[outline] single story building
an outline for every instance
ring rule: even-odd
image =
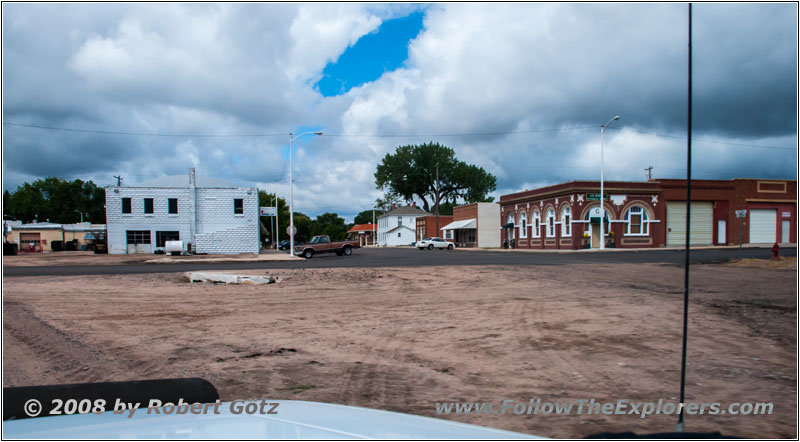
[[[502,240],[508,240],[515,248],[572,249],[600,247],[601,235],[600,200],[605,210],[602,236],[608,247],[627,248],[682,246],[685,240],[686,204],[686,180],[656,179],[644,182],[604,181],[604,195],[600,196],[600,183],[596,181],[574,181],[507,195],[500,196]],[[692,180],[691,224],[691,245],[739,245],[739,222],[735,212],[743,211],[741,238],[743,243],[796,243],[797,209],[796,181],[782,180],[735,179],[731,180]]]
[[[238,187],[219,179],[195,175],[195,170],[191,169],[189,175],[165,176],[130,186],[106,187],[107,238],[109,253],[117,254],[136,253],[152,253],[156,250],[165,248],[166,241],[182,241],[184,249],[201,254],[218,254],[259,253],[259,216],[258,189]]]
[[[496,203],[472,203],[467,205],[456,206],[453,210],[453,221],[442,229],[445,233],[444,239],[454,242],[457,247],[469,247],[498,248],[501,244],[501,237],[497,220],[500,215],[500,205]]]
[[[393,206],[390,211],[379,216],[377,220],[378,246],[397,246],[410,245],[415,242],[416,230],[416,219],[421,216],[429,216],[430,214],[420,209],[415,204],[399,207]]]
[[[427,216],[421,216],[416,219],[416,241],[420,241],[425,238],[434,237],[439,237],[444,238],[445,233],[442,228],[453,221],[453,215],[439,215],[438,224],[438,232],[437,229],[437,219],[436,215],[429,215]]]
[[[52,251],[52,242],[57,241],[64,241],[64,232],[62,224],[46,222],[38,222],[26,224],[10,224],[11,230],[5,239],[9,242],[18,243],[20,252],[35,252]]]
[[[361,224],[353,226],[347,233],[347,239],[351,241],[359,240],[362,247],[368,245],[375,245],[375,238],[377,230],[377,224],[370,223],[368,224]]]

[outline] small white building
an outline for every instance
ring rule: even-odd
[[[199,176],[191,169],[189,175],[166,176],[143,182],[133,186],[106,187],[107,234],[109,253],[115,254],[138,253],[152,253],[158,249],[164,249],[166,241],[182,240],[185,248],[197,253],[218,254],[259,253],[258,192],[257,188],[241,188],[219,179]]]
[[[416,218],[420,216],[427,216],[431,214],[422,210],[415,206],[405,206],[394,208],[390,211],[378,217],[377,222],[378,246],[394,246],[411,245],[416,239]]]

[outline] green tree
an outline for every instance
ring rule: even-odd
[[[339,214],[327,212],[318,216],[314,222],[312,228],[312,236],[317,235],[328,235],[332,241],[341,241],[346,239],[347,233],[347,227],[344,219],[337,215]]]
[[[427,144],[398,146],[394,154],[387,154],[378,166],[375,174],[376,186],[389,194],[395,194],[407,202],[417,198],[421,199],[424,211],[431,211],[431,207],[436,207],[446,200],[453,201],[462,200],[467,203],[492,201],[488,194],[496,189],[496,178],[480,167],[468,164],[456,158],[453,149],[432,142]]]
[[[299,212],[294,212],[293,216],[294,220],[294,225],[297,230],[295,237],[295,242],[308,242],[313,235],[312,233],[314,225],[314,222],[311,218],[304,214]],[[289,225],[287,220],[287,226]],[[286,238],[288,240],[288,234]]]
[[[373,209],[369,209],[361,212],[356,215],[354,219],[354,225],[365,224],[369,224],[373,223]],[[384,213],[384,211],[376,208],[374,214],[376,222],[378,217]]]
[[[4,195],[4,217],[14,218],[26,222],[49,220],[56,223],[75,223],[82,220],[94,223],[105,223],[105,190],[97,186],[91,181],[85,182],[79,179],[69,181],[54,177],[43,178],[30,183],[25,183],[17,188],[13,194],[6,191]]]

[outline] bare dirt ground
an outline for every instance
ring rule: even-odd
[[[498,408],[503,399],[559,401],[594,400],[679,401],[683,268],[656,264],[531,267],[462,267],[367,269],[295,269],[270,272],[283,282],[264,286],[231,286],[187,283],[177,274],[73,277],[3,278],[3,356],[4,386],[199,376],[213,382],[224,400],[247,398],[293,399],[339,403],[438,417],[550,437],[581,437],[602,431],[673,432],[677,416],[541,415],[436,416],[435,402],[493,401]],[[796,438],[797,380],[797,299],[795,267],[777,268],[741,264],[694,266],[692,272],[687,383],[687,400],[701,402],[773,402],[773,414],[756,416],[686,415],[686,431],[715,431],[743,437]]]
[[[14,267],[47,266],[114,265],[152,263],[156,264],[187,261],[205,261],[222,262],[238,260],[254,261],[259,260],[280,260],[303,259],[298,257],[290,258],[286,252],[280,252],[273,250],[262,250],[261,255],[249,254],[211,255],[174,256],[150,254],[108,254],[96,255],[90,251],[27,253],[21,253],[15,256],[4,257],[3,266]]]

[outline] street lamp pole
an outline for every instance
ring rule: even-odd
[[[621,118],[617,115],[601,126],[601,165],[600,188],[600,194],[599,198],[600,204],[600,248],[602,251],[605,247],[605,225],[604,220],[605,216],[604,201],[604,154],[603,143],[605,130],[610,123]]]
[[[305,135],[313,134],[318,136],[324,134],[320,131],[313,131],[311,132],[304,132],[293,137],[292,133],[289,134],[289,171],[290,193],[290,205],[289,209],[290,213],[290,229],[289,227],[290,235],[290,255],[294,257],[294,238],[295,230],[293,222],[293,191],[292,168],[292,147],[293,141]]]

